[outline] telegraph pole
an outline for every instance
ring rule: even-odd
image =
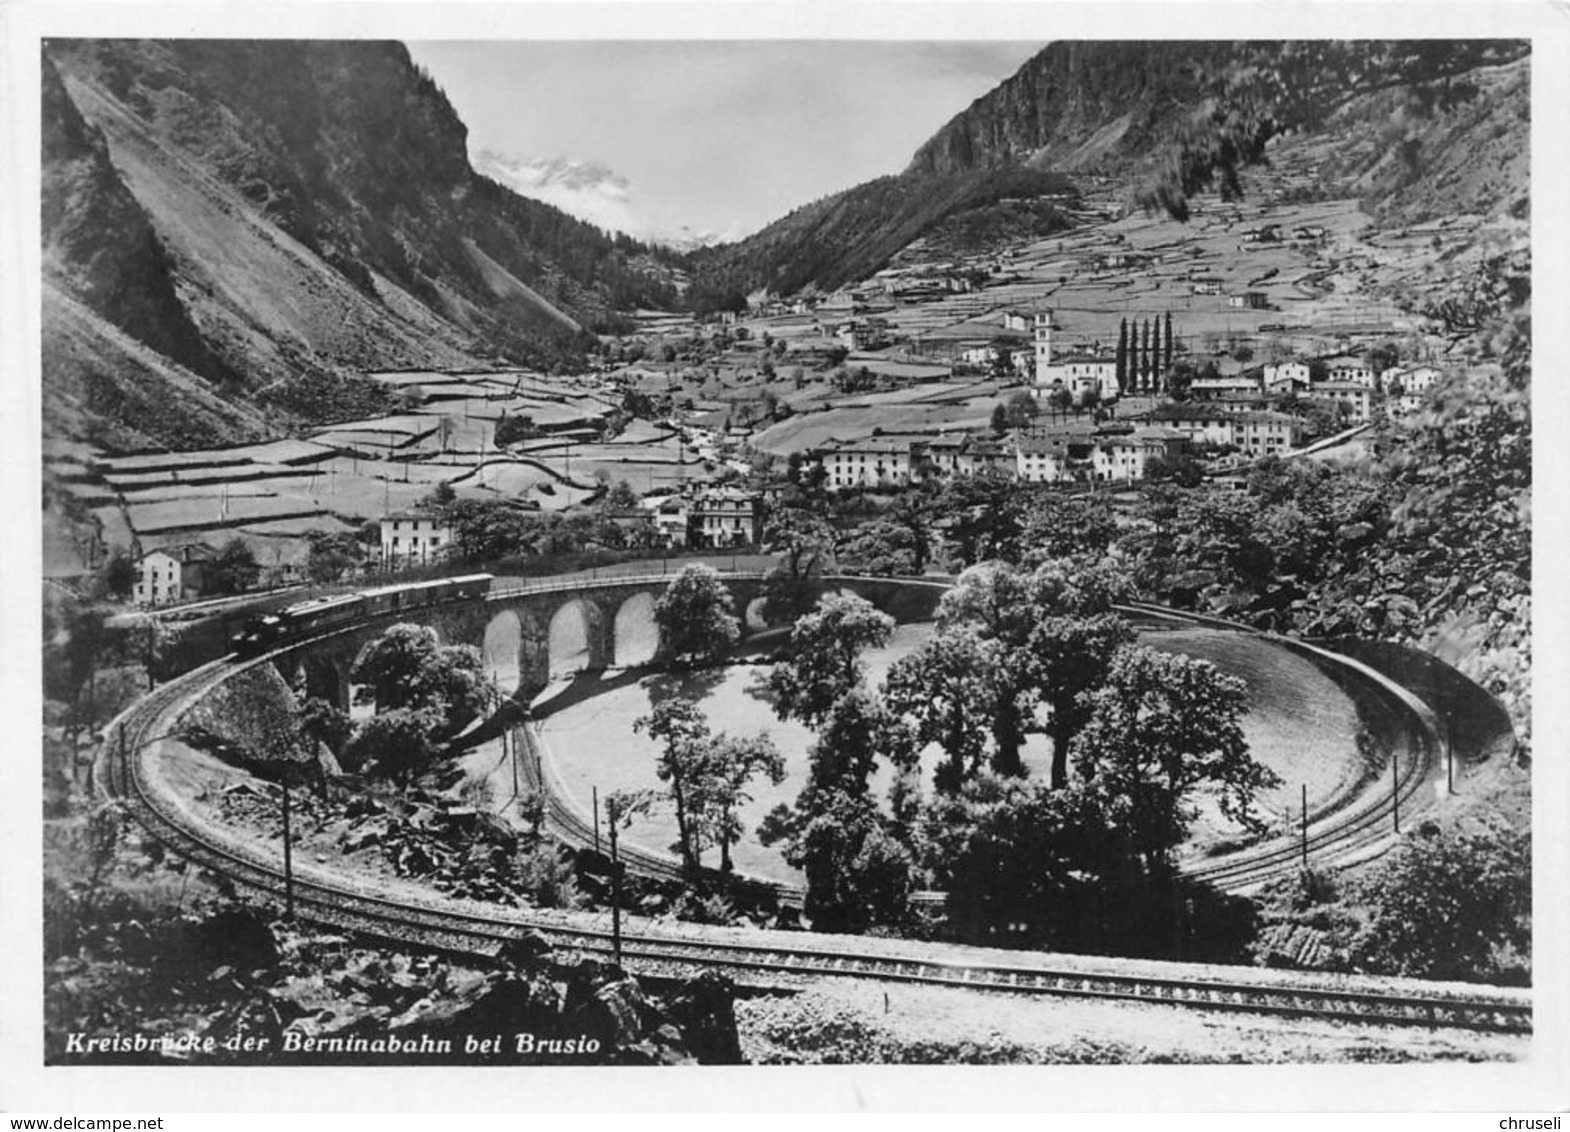
[[[1306,782],[1301,787],[1301,853],[1302,869],[1306,872],[1308,868],[1308,827],[1306,789]]]
[[[1447,795],[1455,795],[1453,783],[1453,733],[1454,729],[1452,705],[1447,701],[1445,706],[1446,736]]]
[[[1394,750],[1392,756],[1392,797],[1394,832],[1399,835],[1400,831],[1399,804],[1398,756]]]
[[[516,800],[520,793],[519,767],[518,762],[518,737],[516,727],[509,720],[506,728],[503,733],[504,741],[510,748],[511,764],[513,787],[513,796]]]
[[[594,849],[597,854],[600,850],[600,810],[598,799],[597,786],[592,786],[591,790],[592,794],[592,807],[594,818]],[[611,835],[613,843],[615,835],[613,831]]]
[[[613,955],[615,965],[620,966],[622,961],[620,905],[621,893],[621,874],[618,851],[617,824],[613,816],[608,829],[611,854],[612,870],[611,880],[612,886]],[[599,821],[596,814],[596,828]]]
[[[294,919],[294,902],[292,868],[291,823],[291,802],[289,784],[289,775],[286,762],[282,780],[282,805],[285,896],[285,918],[291,921]]]

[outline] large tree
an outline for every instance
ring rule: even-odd
[[[309,548],[305,568],[308,577],[317,582],[335,582],[364,560],[364,547],[353,532],[334,532],[314,530],[307,533],[306,538]]]
[[[836,793],[823,811],[809,820],[786,855],[788,861],[803,870],[808,883],[804,909],[814,928],[821,931],[858,933],[878,923],[897,923],[906,914],[913,885],[912,861],[908,850],[893,837],[872,800]]]
[[[860,597],[846,594],[828,594],[820,599],[815,609],[797,620],[791,634],[789,659],[775,666],[768,678],[768,688],[775,698],[775,709],[782,719],[797,719],[811,727],[820,724],[837,700],[861,684],[865,669],[860,656],[865,650],[886,644],[894,628],[894,619]]]
[[[657,777],[668,785],[678,828],[678,848],[686,872],[694,875],[699,868],[702,828],[699,818],[700,794],[708,745],[712,737],[706,717],[694,701],[674,695],[655,704],[651,713],[634,721],[634,730],[647,733],[663,745],[656,764]]]
[[[403,709],[434,712],[438,724],[435,737],[453,735],[494,702],[495,687],[485,675],[479,652],[472,646],[442,646],[433,628],[411,623],[402,623],[391,626],[361,652],[350,671],[350,682],[360,685],[355,697],[359,703],[372,705],[378,714]]]
[[[1263,825],[1254,805],[1260,791],[1279,783],[1275,774],[1252,758],[1241,725],[1248,695],[1243,680],[1222,673],[1212,663],[1141,646],[1122,649],[1113,660],[1102,688],[1086,693],[1089,716],[1071,746],[1076,768],[1151,877],[1172,877],[1171,852],[1182,842],[1193,814],[1192,803],[1200,793],[1214,797],[1223,815],[1257,832]]]
[[[1161,324],[1159,319],[1151,319],[1151,336],[1149,369],[1145,388],[1146,392],[1153,392],[1159,387],[1159,375],[1161,367],[1162,348],[1161,337]]]
[[[1118,525],[1110,502],[1104,494],[1068,495],[1056,492],[1043,492],[1033,496],[1025,516],[1019,539],[1023,564],[1034,567],[1047,560],[1085,554],[1104,555],[1118,534]]]
[[[935,785],[942,791],[952,793],[983,767],[993,719],[994,674],[998,667],[999,647],[994,641],[985,640],[973,626],[959,626],[928,638],[918,649],[895,662],[885,679],[884,694],[891,709],[912,721],[921,745],[936,743],[945,754],[945,761],[937,768]]]
[[[949,539],[954,543],[962,563],[966,567],[992,559],[1017,561],[1022,520],[1021,494],[1012,477],[989,467],[969,477],[957,477],[945,486],[935,503],[935,510],[949,520]]]
[[[686,566],[668,585],[666,591],[655,602],[654,615],[659,635],[658,657],[663,661],[680,665],[692,665],[717,659],[725,654],[740,638],[740,622],[734,612],[734,599],[715,569],[701,564]]]
[[[1473,829],[1422,827],[1405,835],[1393,854],[1384,859],[1360,892],[1360,901],[1368,910],[1368,921],[1351,942],[1352,960],[1363,969],[1418,978],[1494,981],[1531,949],[1531,848],[1529,836],[1498,822]]]
[[[764,616],[769,623],[793,621],[810,607],[813,581],[833,566],[834,532],[817,511],[801,506],[782,506],[771,510],[765,522],[764,533],[764,550],[777,556],[777,563],[769,572],[765,585]],[[821,473],[821,462],[813,466]]]
[[[843,571],[854,575],[888,577],[909,576],[919,572],[916,537],[910,526],[888,519],[880,518],[859,524],[845,535],[836,547],[836,556]]]
[[[260,566],[250,545],[237,535],[223,544],[211,561],[206,564],[204,588],[209,592],[219,594],[237,594],[253,588],[260,577]]]
[[[527,552],[532,548],[540,533],[539,520],[509,503],[499,500],[462,500],[447,506],[447,515],[452,531],[450,555],[468,563],[490,561]]]
[[[343,760],[346,768],[354,771],[369,770],[407,786],[436,759],[438,748],[432,737],[441,727],[442,719],[439,711],[428,707],[413,709],[405,707],[379,713],[362,722],[344,749]]]
[[[1139,373],[1141,390],[1147,391],[1151,388],[1153,367],[1152,344],[1152,332],[1151,321],[1147,319],[1142,322],[1142,340],[1140,352]]]
[[[1173,366],[1174,358],[1174,345],[1172,316],[1169,309],[1165,314],[1165,333],[1163,341],[1164,353],[1160,370],[1160,379],[1157,384],[1157,391],[1164,389]]]
[[[959,717],[984,713],[990,718],[991,766],[999,775],[1023,775],[1021,752],[1027,734],[1042,728],[1036,709],[1043,704],[1058,707],[1049,726],[1068,740],[1081,717],[1064,703],[1100,678],[1110,653],[1126,634],[1111,606],[1126,593],[1127,583],[1120,569],[1087,557],[1045,560],[1033,571],[993,562],[967,570],[939,605],[933,651],[952,648],[985,664],[980,681],[957,680],[946,662],[930,654],[898,671],[899,702],[912,705],[927,729],[951,730]],[[950,752],[951,770],[943,781],[957,786],[955,774],[974,752],[974,743],[965,743],[964,753]],[[958,693],[979,694],[983,701],[956,710],[951,696]],[[920,708],[919,680],[931,680],[931,709]],[[967,632],[988,645],[984,650],[966,638]],[[1061,785],[1067,774],[1060,772],[1054,778]]]
[[[1112,880],[1106,835],[1086,794],[1048,789],[1044,784],[982,774],[958,791],[938,795],[923,816],[922,858],[936,886],[944,891],[948,924],[961,938],[982,943],[1025,944],[1058,946],[1085,935],[1076,904],[1081,891]]]
[[[701,773],[698,780],[695,800],[705,832],[704,840],[720,847],[720,867],[723,872],[732,872],[731,848],[746,831],[738,812],[752,799],[748,789],[750,782],[761,775],[777,786],[785,777],[785,760],[768,735],[736,736],[721,733],[709,739],[703,751]]]
[[[356,693],[356,702],[371,705],[379,713],[416,705],[421,696],[424,667],[435,655],[440,645],[435,631],[429,627],[412,623],[399,623],[388,628],[367,646],[356,659],[350,671],[350,681],[360,686]]]
[[[806,912],[818,930],[858,932],[873,924],[895,922],[904,916],[913,882],[911,853],[894,836],[891,823],[869,794],[870,777],[880,760],[905,771],[915,766],[916,748],[913,732],[872,694],[858,689],[840,698],[834,705],[811,752],[808,780],[792,807],[776,807],[759,834],[766,844],[783,840],[786,861],[803,870],[807,880]]]
[[[1127,394],[1134,391],[1129,378],[1129,344],[1128,321],[1126,317],[1120,320],[1119,335],[1115,357],[1115,374],[1118,387],[1121,393]]]

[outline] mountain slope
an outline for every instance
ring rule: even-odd
[[[1073,171],[1094,167],[1125,166],[1149,158],[1161,142],[1169,140],[1204,96],[1201,73],[1223,65],[1247,46],[1208,42],[1069,42],[1053,43],[1031,58],[1011,77],[954,118],[918,149],[905,171],[909,175],[958,173],[1017,165]]]
[[[829,289],[879,270],[906,243],[962,216],[984,231],[997,202],[1037,192],[1060,193],[1075,177],[1112,177],[1132,200],[1144,184],[1172,170],[1178,149],[1216,128],[1216,96],[1226,87],[1244,92],[1218,124],[1237,133],[1225,143],[1259,141],[1259,157],[1292,147],[1315,146],[1320,195],[1359,197],[1370,214],[1409,223],[1467,211],[1486,215],[1507,209],[1523,216],[1526,205],[1530,45],[1512,41],[1341,43],[1070,41],[1048,45],[1009,78],[949,121],[918,149],[903,172],[856,187],[800,209],[742,242],[698,254],[699,286],[724,299],[760,287],[789,292],[810,284]],[[1047,215],[1045,231],[1063,219]]]
[[[591,341],[582,329],[611,322],[620,308],[671,300],[670,269],[634,241],[615,239],[546,205],[523,199],[473,172],[466,158],[466,131],[444,96],[398,44],[366,42],[53,41],[45,46],[44,244],[47,280],[99,317],[210,384],[214,392],[280,432],[303,420],[323,420],[376,408],[376,393],[356,376],[373,368],[473,366],[494,358],[547,366],[573,365]],[[237,436],[226,429],[202,438],[196,421],[171,419],[163,434],[131,430],[163,444],[217,443]],[[116,422],[87,412],[52,425],[118,445]],[[137,381],[144,371],[133,365],[112,380]]]
[[[713,247],[692,254],[696,272],[692,298],[695,305],[734,306],[745,294],[762,287],[777,293],[790,293],[812,284],[828,290],[879,271],[900,250],[950,218],[988,208],[1008,198],[1073,195],[1067,181],[1057,174],[1016,167],[935,175],[903,175],[880,178],[800,208],[739,243]],[[1046,234],[1068,221],[1049,215],[1038,234]]]
[[[176,295],[168,252],[111,162],[103,134],[84,122],[48,57],[42,64],[42,258],[45,276],[80,297],[85,306],[172,361],[206,371],[216,364]]]

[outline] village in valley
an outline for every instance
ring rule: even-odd
[[[136,559],[136,605],[166,605],[231,589],[202,579],[225,544],[244,543],[248,586],[266,589],[438,564],[454,533],[427,504],[440,484],[457,499],[503,503],[565,520],[585,512],[609,521],[558,543],[577,551],[760,547],[775,475],[821,475],[824,489],[887,491],[980,475],[1076,490],[1111,490],[1173,477],[1236,482],[1258,458],[1329,459],[1356,453],[1372,424],[1413,414],[1449,372],[1489,363],[1460,352],[1425,319],[1376,296],[1421,280],[1444,243],[1469,238],[1482,219],[1463,217],[1395,232],[1375,231],[1353,203],[1211,202],[1187,224],[1090,202],[1072,233],[965,257],[933,257],[917,241],[887,270],[826,295],[753,296],[748,309],[699,320],[685,313],[639,311],[634,333],[605,338],[594,373],[568,378],[523,371],[371,373],[402,405],[397,414],[335,425],[291,440],[220,450],[97,456],[68,441],[46,442],[45,461],[102,534],[94,540],[46,529],[47,572],[67,577],[97,570],[113,549]]]

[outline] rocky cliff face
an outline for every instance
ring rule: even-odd
[[[1017,73],[951,120],[915,153],[906,174],[949,174],[1021,164],[1065,170],[1126,165],[1151,158],[1157,144],[1170,136],[1202,97],[1202,70],[1223,64],[1238,48],[1224,44],[1179,42],[1070,42],[1053,43],[1024,64]]]
[[[1408,45],[1323,44],[1310,51],[1280,42],[1066,42],[1050,44],[1004,82],[950,121],[916,152],[904,175],[956,174],[1020,166],[1063,171],[1138,175],[1169,159],[1170,146],[1209,105],[1224,76],[1238,72],[1274,78],[1257,86],[1280,104],[1261,103],[1252,110],[1263,123],[1279,114],[1289,118],[1312,98],[1328,111],[1320,122],[1299,123],[1272,142],[1273,149],[1314,146],[1325,193],[1358,196],[1375,216],[1413,221],[1466,212],[1524,209],[1529,109],[1529,44],[1501,41],[1432,44],[1425,55]],[[1409,78],[1427,77],[1429,89],[1420,96]],[[1368,68],[1358,69],[1359,51],[1367,48]],[[1470,97],[1447,99],[1464,85]]]
[[[42,65],[42,199],[43,263],[46,278],[143,344],[174,362],[201,371],[216,365],[176,294],[170,260],[147,217],[114,168],[102,132],[87,124],[68,95],[53,64],[46,55]]]
[[[550,367],[572,363],[589,340],[585,333],[623,308],[670,298],[669,271],[640,245],[612,238],[546,205],[523,199],[473,172],[466,157],[466,129],[440,90],[395,42],[185,41],[52,41],[45,46],[43,211],[46,283],[97,316],[90,366],[114,388],[59,398],[45,428],[117,447],[153,442],[175,447],[214,443],[376,409],[376,393],[355,377],[369,368],[476,366],[495,358]],[[195,383],[251,421],[237,432],[209,414],[193,421],[177,402],[166,419],[122,419],[103,405],[143,399],[147,366],[169,368],[165,383]],[[130,367],[114,339],[123,333],[151,354]],[[47,322],[45,361],[62,359],[64,333]],[[53,364],[46,366],[46,390],[57,378]]]

